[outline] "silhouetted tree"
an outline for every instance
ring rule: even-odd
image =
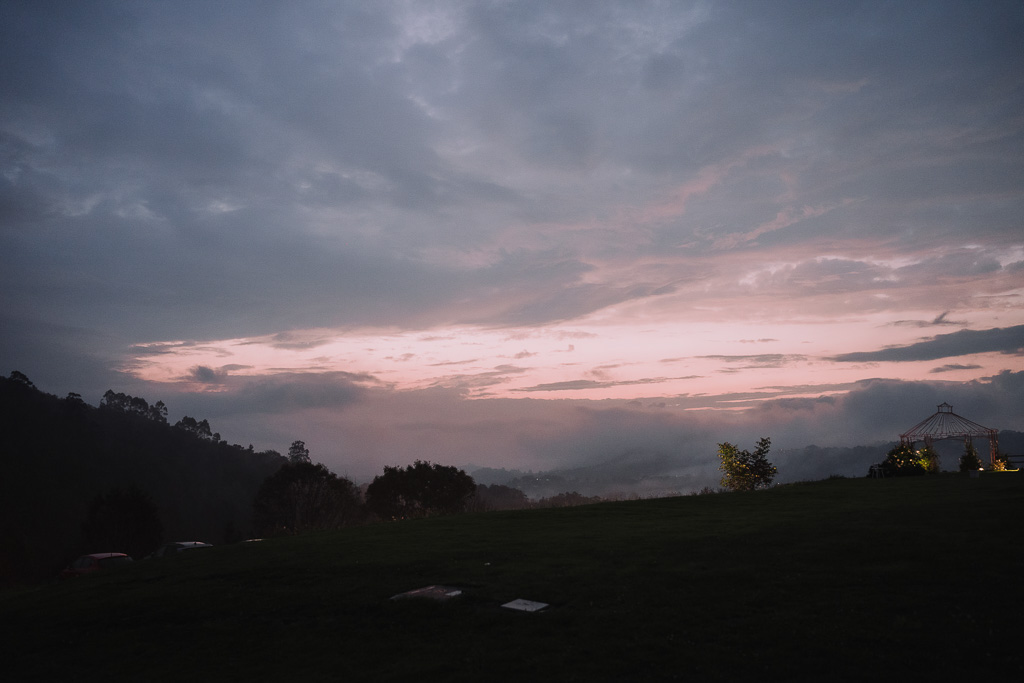
[[[981,469],[981,463],[976,450],[972,443],[968,442],[965,446],[965,451],[959,461],[959,471],[963,472]]]
[[[468,474],[453,466],[444,466],[417,460],[413,465],[402,468],[385,466],[383,474],[376,477],[367,488],[367,507],[369,511],[383,519],[397,519],[421,517],[433,514],[452,514],[463,512],[477,485]]]
[[[254,526],[258,534],[267,535],[334,529],[353,523],[358,519],[360,506],[359,495],[353,483],[347,479],[339,477],[320,464],[299,461],[286,463],[273,475],[267,478],[260,487],[253,502]]]
[[[167,407],[163,402],[158,400],[154,405],[150,407],[148,417],[158,422],[166,424],[167,422]]]
[[[160,400],[151,407],[143,397],[135,397],[108,389],[101,398],[100,407],[104,409],[113,410],[124,413],[138,415],[160,423],[166,424],[167,407]]]
[[[19,371],[14,370],[9,374],[9,379],[31,388],[35,388],[34,384],[26,375]]]
[[[768,461],[766,456],[770,449],[770,438],[761,438],[752,454],[749,450],[741,450],[736,446],[728,442],[719,443],[718,455],[721,461],[720,469],[724,474],[720,484],[729,491],[747,491],[770,487],[778,469]]]
[[[186,415],[174,425],[174,427],[192,433],[201,438],[214,441],[220,441],[220,434],[212,432],[210,425],[206,419],[198,421],[194,418]]]
[[[310,452],[303,441],[299,440],[294,440],[289,448],[287,458],[290,463],[306,463],[310,462]]]
[[[163,528],[156,506],[150,497],[135,487],[124,490],[116,487],[107,493],[96,496],[90,504],[87,518],[83,526],[83,532],[89,552],[124,552],[137,560],[152,552],[160,545],[163,535]]]

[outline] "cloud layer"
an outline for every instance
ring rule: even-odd
[[[938,335],[930,339],[905,346],[891,347],[875,351],[850,353],[838,356],[833,359],[840,362],[885,361],[909,361],[932,360],[992,352],[1024,357],[1024,324],[1012,327],[983,330],[963,330],[953,333]]]
[[[533,432],[572,435],[559,452],[595,452],[597,442],[629,448],[637,439],[613,436],[602,401],[624,401],[617,434],[658,430],[628,404],[660,405],[688,425],[692,410],[735,410],[788,425],[802,420],[790,401],[855,413],[869,381],[922,383],[930,406],[934,386],[993,389],[1004,371],[1018,372],[1024,330],[1024,51],[1024,10],[1018,2],[816,3],[439,2],[3,3],[0,17],[0,358],[46,388],[98,396],[108,388],[180,400],[183,409],[238,424],[239,436],[279,448],[312,431],[367,452],[412,455],[383,436],[410,431],[404,411],[422,416],[419,440],[439,459],[468,461],[490,441],[511,461],[546,462]],[[433,401],[479,419],[452,438],[426,409]],[[375,428],[349,423],[347,414],[364,415]]]

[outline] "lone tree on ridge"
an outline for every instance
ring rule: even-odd
[[[768,461],[766,456],[770,449],[770,439],[766,437],[760,439],[753,453],[747,450],[741,450],[736,446],[728,442],[719,443],[718,454],[721,461],[720,469],[724,474],[721,480],[721,485],[729,491],[750,491],[770,487],[778,469]]]
[[[306,446],[304,441],[296,440],[290,445],[287,457],[289,462],[293,464],[302,463],[307,463],[311,462],[309,449]]]

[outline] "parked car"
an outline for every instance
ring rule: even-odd
[[[108,553],[94,553],[81,556],[61,572],[60,577],[65,578],[71,578],[119,568],[133,561],[131,557],[123,553],[106,552]]]
[[[187,550],[214,547],[210,544],[197,541],[189,542],[171,542],[163,545],[148,557],[151,558],[165,558]]]

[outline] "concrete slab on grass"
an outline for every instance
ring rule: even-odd
[[[549,606],[547,603],[533,601],[522,599],[517,599],[507,603],[503,604],[502,607],[519,611],[532,612],[540,611]]]
[[[391,597],[391,600],[413,598],[424,598],[439,601],[444,601],[458,596],[462,594],[461,589],[449,586],[437,585],[432,585],[421,588],[405,592]]]

